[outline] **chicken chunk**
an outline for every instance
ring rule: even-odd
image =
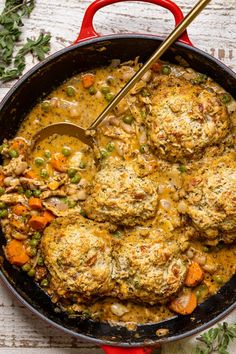
[[[97,173],[94,180],[90,196],[86,199],[84,207],[85,211],[89,218],[99,221],[108,221],[114,223],[131,226],[142,223],[143,221],[154,217],[158,203],[157,188],[150,178],[142,178],[138,177],[130,166],[117,165],[113,164],[105,167]]]
[[[232,242],[236,240],[236,152],[231,152],[226,155],[207,162],[193,175],[187,177],[186,182],[186,191],[187,213],[191,218],[194,224],[209,241],[210,243],[214,244],[221,240],[227,243]]]
[[[111,240],[108,232],[105,227],[83,217],[79,214],[74,214],[68,218],[64,217],[58,219],[45,229],[42,239],[41,246],[47,268],[51,276],[51,284],[55,291],[62,296],[68,292],[78,294],[84,299],[90,299],[95,296],[100,296],[109,293],[113,287],[113,283],[111,279],[111,269],[112,265],[111,256]]]
[[[228,134],[230,123],[229,114],[225,105],[220,100],[215,92],[210,92],[199,85],[195,85],[188,81],[182,78],[172,77],[161,77],[159,84],[153,99],[151,112],[147,119],[146,124],[149,136],[149,143],[159,156],[170,161],[177,161],[189,157],[196,159],[202,156],[203,152],[207,147],[220,142]]]
[[[145,302],[151,304],[162,302],[167,302],[169,298],[179,290],[185,278],[186,270],[186,265],[181,255],[181,244],[176,241],[171,234],[163,234],[163,232],[152,230],[143,230],[141,227],[128,231],[128,235],[121,239],[113,249],[114,267],[113,276],[117,283],[118,291],[117,296],[121,299],[127,299],[138,302]],[[184,229],[179,235],[179,241],[184,235]]]

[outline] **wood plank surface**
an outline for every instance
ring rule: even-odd
[[[48,325],[31,313],[0,284],[0,354],[99,354],[103,351],[88,343],[84,343]],[[189,28],[189,35],[195,46],[214,56],[236,71],[236,0],[213,0],[207,8]],[[71,44],[77,36],[85,10],[91,2],[87,0],[41,0],[36,2],[36,7],[32,13],[30,18],[25,21],[24,32],[21,39],[22,43],[28,37],[36,37],[40,31],[52,33],[52,39],[51,54]],[[95,15],[94,22],[97,31],[103,34],[135,32],[165,35],[173,28],[173,16],[167,11],[155,5],[138,1],[134,2],[124,2],[115,4],[102,9]],[[162,354],[189,354],[194,353],[195,339],[191,338],[174,344],[165,345],[162,350]],[[190,0],[177,0],[176,2],[186,14],[195,1]],[[0,101],[12,86],[13,82],[0,85]],[[236,322],[236,311],[225,319],[231,323]],[[26,71],[36,63],[28,56]],[[230,347],[230,354],[236,354],[236,343]],[[3,7],[4,1],[0,0],[0,11]]]

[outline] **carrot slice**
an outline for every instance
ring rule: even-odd
[[[3,172],[1,170],[0,172],[0,186],[3,186],[3,182],[5,178],[5,176]]]
[[[37,210],[41,210],[43,206],[40,198],[32,197],[29,200],[29,205],[31,208],[32,209]]]
[[[187,315],[192,313],[197,306],[197,300],[196,295],[192,292],[187,292],[189,293],[185,293],[172,300],[169,306],[170,309],[179,314],[183,315]]]
[[[26,206],[21,204],[17,204],[12,207],[12,212],[17,215],[20,216],[21,216],[27,213],[28,210]]]
[[[55,216],[49,211],[47,210],[43,212],[43,217],[47,220],[47,224],[48,223],[52,222],[55,218]]]
[[[50,161],[52,167],[57,171],[61,172],[65,172],[66,170],[66,163],[67,161],[65,156],[59,153],[58,153],[54,155]]]
[[[201,267],[198,263],[193,261],[190,265],[188,269],[184,284],[187,286],[192,287],[194,287],[200,283],[201,283],[204,277],[204,273]]]
[[[29,221],[29,225],[35,230],[40,231],[38,230],[43,230],[46,226],[48,222],[46,218],[47,217],[41,216],[32,216]]]
[[[35,179],[37,176],[35,172],[31,170],[27,171],[24,175],[25,177],[31,179]]]
[[[23,154],[27,151],[28,147],[29,147],[27,143],[24,139],[20,138],[17,138],[12,141],[11,148],[18,151],[20,153],[18,154]]]
[[[20,266],[21,266],[28,262],[29,261],[29,257],[27,253],[26,252],[24,245],[21,241],[15,240],[11,240],[6,246],[5,250],[6,252],[7,257],[10,263],[13,264]]]
[[[151,70],[154,72],[159,73],[160,72],[162,68],[162,64],[158,62],[154,63],[151,67]]]
[[[81,81],[84,88],[88,88],[92,86],[93,86],[94,82],[95,82],[95,78],[93,74],[86,74],[82,76]]]

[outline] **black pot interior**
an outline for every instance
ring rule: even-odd
[[[151,344],[179,339],[199,331],[214,323],[218,319],[227,314],[234,306],[236,302],[236,275],[215,294],[197,308],[191,316],[176,316],[168,320],[155,324],[138,326],[137,330],[131,331],[125,328],[78,318],[74,319],[68,317],[52,304],[48,296],[24,273],[11,266],[4,257],[2,246],[5,242],[2,233],[0,239],[0,253],[2,278],[19,296],[42,316],[50,320],[56,325],[65,329],[72,334],[97,343],[107,343],[115,345],[128,345],[139,346],[143,344]],[[102,39],[89,41],[61,51],[55,54],[34,68],[21,79],[9,93],[0,105],[0,140],[13,137],[16,133],[24,117],[27,113],[38,100],[46,95],[54,88],[66,79],[77,73],[98,67],[108,65],[112,59],[129,60],[139,56],[141,61],[145,61],[154,51],[162,40],[158,37],[129,35],[123,36],[106,37]],[[231,71],[211,57],[200,51],[185,45],[177,44],[165,54],[165,59],[177,63],[188,63],[190,67],[211,77],[236,98],[236,75]],[[161,328],[169,328],[169,333],[167,337],[157,338],[156,331]]]

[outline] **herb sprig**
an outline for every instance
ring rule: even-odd
[[[229,344],[232,340],[236,338],[236,324],[231,325],[231,326],[225,322],[222,324],[218,324],[217,328],[212,328],[196,339],[202,343],[196,347],[196,349],[195,354],[211,354],[215,353],[224,354],[230,354],[227,350]]]
[[[50,40],[51,36],[47,34],[46,35],[41,33],[38,38],[34,40],[27,38],[27,42],[23,46],[17,53],[14,60],[13,55],[15,45],[19,39],[22,32],[21,29],[24,17],[29,17],[35,6],[35,0],[6,0],[4,9],[0,17],[0,81],[8,81],[19,77],[22,73],[25,67],[25,58],[26,54],[30,53],[39,60],[43,60],[50,47]]]

